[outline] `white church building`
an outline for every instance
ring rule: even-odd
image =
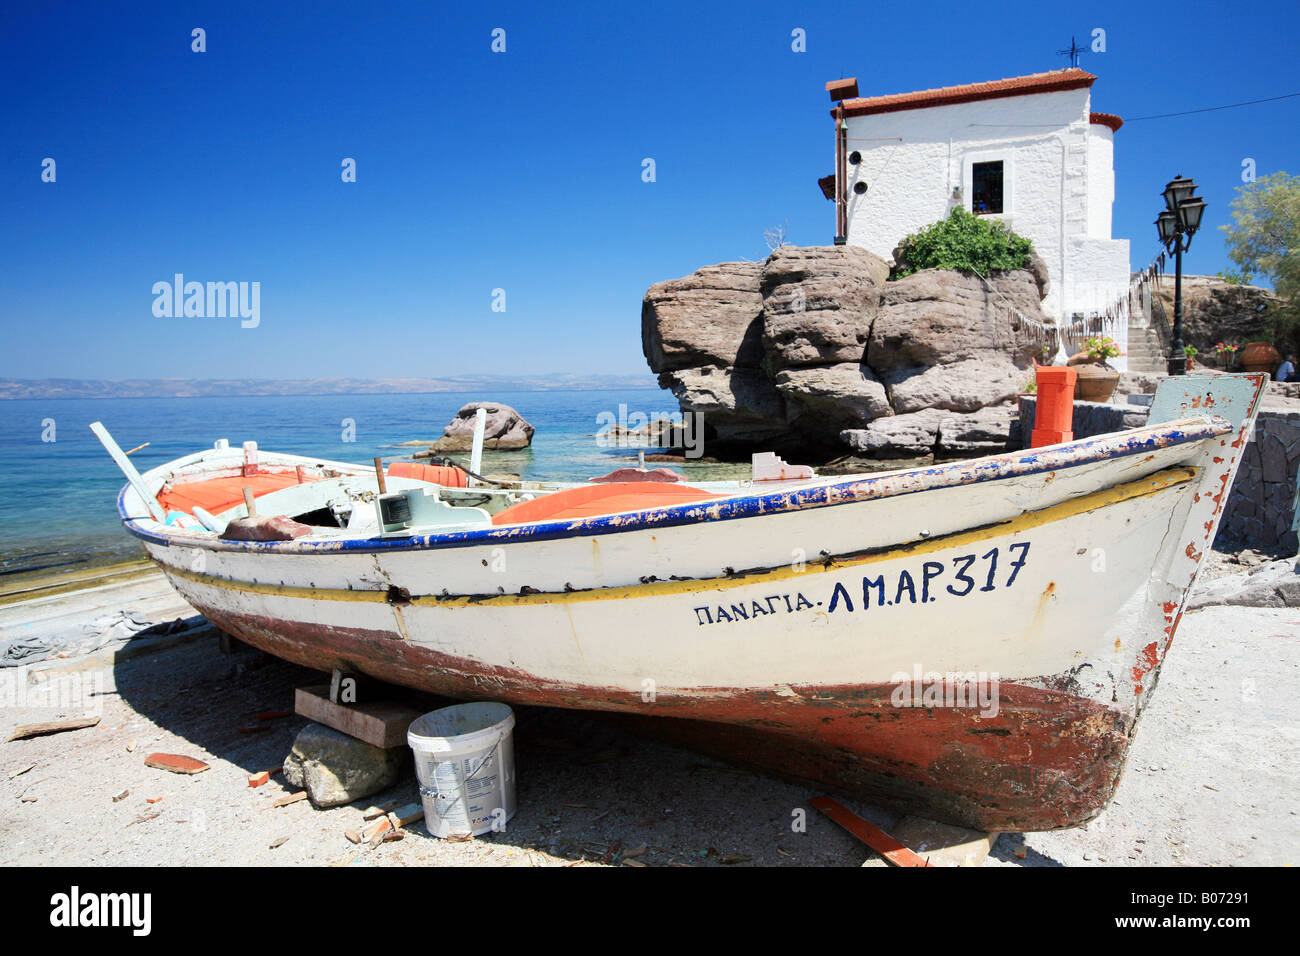
[[[1006,79],[900,94],[860,97],[855,78],[828,82],[836,125],[836,175],[822,180],[822,189],[837,205],[837,242],[864,247],[891,262],[893,250],[904,237],[946,217],[957,204],[977,215],[1000,219],[1017,234],[1027,237],[1046,264],[1051,280],[1043,310],[1063,325],[1076,316],[1103,315],[1127,296],[1130,272],[1128,240],[1111,238],[1114,193],[1114,137],[1124,121],[1118,116],[1091,111],[1090,90],[1097,77],[1077,67]],[[1127,322],[1118,320],[1111,334],[1126,352]],[[1111,363],[1122,369],[1123,359]]]

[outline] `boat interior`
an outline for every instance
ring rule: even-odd
[[[688,483],[666,469],[621,469],[581,484],[480,478],[453,462],[438,464],[400,461],[388,464],[381,472],[358,465],[270,453],[258,453],[253,442],[238,450],[219,441],[214,449],[169,463],[141,476],[146,491],[158,501],[167,530],[224,533],[231,523],[249,516],[245,493],[251,495],[257,516],[283,516],[309,528],[312,537],[402,536],[618,514],[807,484],[819,480],[810,468],[788,465],[772,454],[756,456],[753,479]],[[153,518],[138,488],[135,497],[140,520]]]

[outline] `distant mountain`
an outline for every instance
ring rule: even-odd
[[[25,379],[0,378],[0,399],[101,398],[316,395],[339,394],[395,394],[441,392],[580,390],[658,388],[655,378],[648,374],[616,375],[557,373],[532,376],[461,376],[441,378],[395,378],[373,379],[335,378],[278,380],[274,379],[129,379],[125,380]]]

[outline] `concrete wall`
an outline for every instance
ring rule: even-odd
[[[994,216],[1031,241],[1047,265],[1052,284],[1043,309],[1054,318],[1108,306],[1128,288],[1128,241],[1110,239],[1110,209],[1114,199],[1113,132],[1089,121],[1090,93],[1081,89],[852,117],[848,117],[848,151],[861,153],[861,163],[848,165],[848,243],[866,248],[889,260],[895,246],[908,234],[946,217],[957,201],[971,208],[971,168],[975,162],[1002,160],[1004,164],[1004,213]],[[865,182],[868,190],[859,196],[852,187]]]

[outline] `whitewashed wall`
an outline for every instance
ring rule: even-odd
[[[1111,239],[1112,211],[1115,194],[1115,183],[1113,162],[1114,154],[1114,132],[1108,127],[1098,124],[1090,124],[1088,132],[1088,237],[1092,239]]]
[[[1128,287],[1128,241],[1110,239],[1111,211],[1114,195],[1113,132],[1088,121],[1091,99],[1087,88],[990,100],[848,118],[848,153],[860,152],[861,163],[848,165],[848,242],[890,259],[894,248],[907,235],[945,217],[958,200],[970,209],[972,163],[1001,159],[1004,163],[1004,212],[996,217],[1030,240],[1047,265],[1052,284],[1043,309],[1059,320],[1074,312],[1106,307]],[[852,188],[860,180],[868,185],[867,193],[859,195]],[[1126,337],[1126,329],[1116,329],[1116,338]]]

